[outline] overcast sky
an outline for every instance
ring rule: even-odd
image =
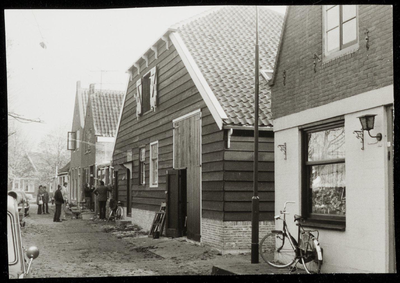
[[[54,127],[65,128],[67,132],[71,127],[77,80],[81,82],[83,88],[92,83],[96,83],[96,88],[126,90],[128,77],[126,71],[169,27],[178,22],[212,8],[211,6],[198,6],[194,7],[141,8],[92,10],[5,10],[8,103],[9,111],[34,119],[39,118],[46,123],[35,123],[23,124],[17,123],[23,133],[27,133],[34,144],[50,131],[54,132]],[[271,6],[271,9],[284,13],[285,7]],[[41,47],[42,41],[46,48]]]

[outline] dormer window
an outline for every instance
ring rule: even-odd
[[[323,7],[324,18],[324,54],[327,59],[333,58],[355,50],[358,48],[358,24],[357,5],[327,5]]]

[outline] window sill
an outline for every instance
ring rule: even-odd
[[[359,45],[357,42],[357,44],[350,46],[342,50],[336,51],[324,56],[322,63],[324,65],[334,60],[347,55],[354,53],[359,50]]]
[[[346,226],[345,222],[332,221],[324,220],[307,219],[302,222],[301,224],[302,226],[310,228],[316,228],[329,230],[344,231],[345,231]]]

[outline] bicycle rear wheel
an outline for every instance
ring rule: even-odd
[[[291,265],[295,262],[296,257],[296,253],[289,240],[283,233],[270,233],[265,236],[260,242],[259,251],[261,256],[265,262],[274,267],[279,268],[283,268],[287,267]]]
[[[322,262],[322,251],[320,248],[319,253],[321,254],[318,254],[317,247],[316,249],[314,242],[313,244],[312,251],[305,251],[301,249],[300,248],[301,261],[302,265],[303,265],[306,272],[310,274],[316,273],[319,274],[321,270]]]

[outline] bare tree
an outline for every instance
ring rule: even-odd
[[[67,143],[67,126],[61,126],[55,128],[46,135],[44,137],[41,141],[39,145],[42,160],[39,171],[40,173],[40,182],[44,184],[52,182],[56,172],[56,167],[61,168],[66,165],[70,158],[70,155],[66,147]]]

